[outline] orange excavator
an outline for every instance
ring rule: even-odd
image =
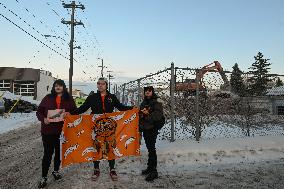
[[[224,81],[224,85],[221,87],[224,89],[228,89],[230,85],[229,82],[221,65],[218,61],[214,61],[214,62],[207,65],[203,67],[197,72],[196,77],[195,79],[186,79],[182,82],[178,82],[177,81],[175,90],[178,92],[183,92],[185,97],[191,95],[195,95],[196,93],[197,88],[199,89],[200,93],[206,93],[207,90],[204,84],[203,80],[203,76],[208,72],[218,72],[221,76],[222,80]]]

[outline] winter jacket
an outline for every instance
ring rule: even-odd
[[[113,109],[116,108],[120,111],[124,111],[129,110],[133,108],[132,106],[126,106],[120,103],[116,96],[115,95],[108,92],[107,93],[104,100],[104,104],[105,108],[103,108],[103,105],[101,95],[99,91],[96,93],[90,94],[87,98],[85,102],[78,108],[74,111],[70,113],[73,114],[81,114],[85,112],[86,112],[90,107],[92,111],[91,114],[98,114],[107,113],[111,113],[115,110]]]
[[[38,119],[41,123],[41,133],[44,134],[51,134],[58,135],[61,133],[64,122],[61,122],[51,123],[47,125],[44,122],[44,118],[48,118],[47,117],[48,110],[53,110],[57,109],[56,104],[56,97],[50,96],[52,95],[46,95],[42,100],[37,110],[36,114]],[[76,108],[75,102],[74,101],[72,97],[69,99],[61,99],[60,109],[65,109],[65,112],[70,112],[75,110]]]
[[[163,115],[163,108],[162,101],[155,95],[150,99],[144,98],[144,99],[140,106],[140,110],[149,108],[149,115],[145,115],[142,113],[140,113],[140,117],[139,122],[140,131],[147,130],[155,128],[155,124],[154,123],[162,119]]]

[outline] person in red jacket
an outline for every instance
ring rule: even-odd
[[[44,153],[42,161],[42,178],[39,183],[38,188],[44,188],[47,184],[47,178],[48,172],[51,162],[53,153],[55,152],[54,161],[54,170],[52,174],[56,181],[57,180],[61,179],[62,175],[58,171],[61,163],[60,158],[60,136],[64,122],[59,118],[63,116],[76,109],[75,103],[72,97],[68,92],[65,85],[64,81],[59,79],[55,81],[52,88],[51,93],[45,96],[42,100],[40,104],[36,113],[38,119],[41,123],[41,133],[44,150]],[[50,112],[57,112],[59,113],[50,117]]]

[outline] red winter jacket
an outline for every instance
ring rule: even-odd
[[[41,121],[41,133],[44,134],[53,134],[58,135],[61,133],[64,122],[51,123],[47,125],[44,122],[44,118],[48,118],[47,117],[48,110],[55,110],[56,108],[56,98],[49,95],[48,95],[44,97],[41,102],[36,113],[38,120]],[[74,102],[73,98],[68,99],[64,99],[62,98],[61,100],[60,109],[65,109],[65,112],[70,112],[75,110],[76,108],[75,102]]]

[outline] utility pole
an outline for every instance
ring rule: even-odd
[[[71,4],[62,3],[63,7],[66,8],[70,8],[72,13],[71,14],[71,21],[66,21],[64,20],[60,21],[64,24],[72,25],[71,26],[71,37],[69,47],[70,45],[70,60],[69,77],[69,92],[72,96],[72,86],[73,68],[73,63],[74,57],[73,59],[74,41],[74,29],[76,25],[84,25],[81,21],[79,22],[76,21],[74,17],[75,12],[75,8],[76,10],[78,8],[83,10],[85,9],[84,5],[79,4],[78,6],[75,2],[76,1],[72,1]]]
[[[97,58],[101,60],[101,66],[97,66],[101,68],[101,77],[105,77],[104,76],[103,72],[104,68],[108,68],[104,66],[104,62],[103,58]]]
[[[111,71],[107,71],[109,74],[108,75],[109,87],[109,91],[111,87],[111,79],[114,79],[114,76],[109,73],[113,72]]]
[[[117,84],[115,84],[114,87],[114,93],[117,97],[117,90],[118,92],[117,88]]]
[[[171,72],[170,89],[170,112],[171,126],[171,130],[170,141],[173,142],[175,141],[175,108],[174,110],[175,105],[175,101],[174,97],[175,93],[175,69],[173,61],[171,64]]]

